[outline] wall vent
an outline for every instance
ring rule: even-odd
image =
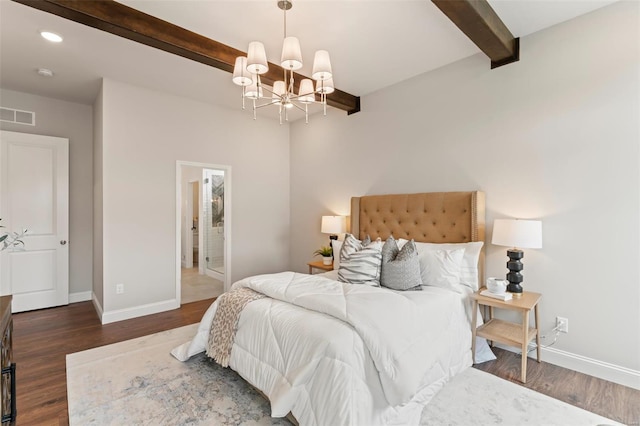
[[[5,107],[0,107],[0,121],[26,125],[35,126],[35,112],[19,110]]]

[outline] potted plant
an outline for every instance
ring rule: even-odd
[[[331,247],[329,246],[322,246],[322,247],[314,252],[314,255],[319,255],[323,257],[323,264],[326,265],[331,265],[333,261],[333,257],[332,256],[333,252]]]
[[[6,232],[4,231],[0,232],[0,251],[10,248],[14,249],[24,245],[24,242],[20,239],[26,234],[27,230],[23,230],[21,233],[11,232]],[[0,228],[4,228],[4,226],[0,225]],[[0,217],[0,221],[2,220]]]

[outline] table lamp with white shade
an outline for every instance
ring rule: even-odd
[[[521,297],[523,290],[521,284],[523,280],[521,272],[523,269],[523,264],[520,260],[525,256],[521,248],[542,248],[542,226],[541,221],[533,220],[507,219],[496,219],[494,223],[492,239],[492,244],[503,246],[514,247],[506,251],[509,258],[507,265],[509,272],[506,277],[509,282],[507,287],[507,291],[512,293],[514,297]]]
[[[333,240],[338,240],[338,234],[346,233],[346,216],[322,216],[321,229],[322,233],[330,234],[330,246]]]

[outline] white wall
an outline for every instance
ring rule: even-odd
[[[92,179],[92,161],[93,117],[92,106],[74,103],[0,88],[0,105],[4,107],[36,112],[35,126],[30,126],[4,122],[0,122],[0,129],[10,131],[69,138],[69,288],[71,301],[88,300],[92,286],[92,205],[93,194]]]
[[[176,160],[229,165],[233,168],[232,221],[232,280],[254,274],[287,270],[289,259],[289,128],[267,119],[254,121],[250,113],[228,110],[195,101],[110,80],[103,80],[103,187],[104,311],[108,322],[171,306],[175,298],[176,254],[180,243],[176,241]],[[114,289],[117,283],[125,284],[125,293],[117,296]]]
[[[584,357],[595,359],[598,368],[607,363],[619,366],[628,379],[640,371],[639,182],[639,72],[638,3],[622,2],[521,39],[521,61],[491,71],[488,58],[479,54],[362,98],[363,111],[350,117],[332,110],[328,118],[312,117],[309,124],[293,123],[291,131],[291,266],[302,273],[315,248],[326,243],[326,236],[319,232],[321,214],[349,214],[349,197],[370,194],[466,190],[484,190],[487,198],[488,240],[494,218],[540,218],[543,222],[543,250],[525,250],[524,289],[543,293],[541,308],[542,330],[553,328],[556,316],[568,317],[571,330],[545,356],[589,363]],[[505,275],[506,248],[487,245],[487,276]],[[640,376],[635,375],[635,386],[640,386]]]
[[[93,300],[99,316],[102,316],[102,307],[104,302],[103,291],[103,223],[103,181],[102,177],[103,171],[103,137],[104,133],[103,118],[103,91],[102,87],[94,103],[94,126],[93,177],[93,282],[92,286],[93,296]]]

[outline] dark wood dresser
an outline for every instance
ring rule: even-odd
[[[15,423],[16,411],[15,386],[15,363],[13,363],[12,346],[13,323],[12,321],[11,306],[12,296],[2,296],[0,299],[1,338],[0,353],[1,379],[1,397],[0,401],[1,415],[1,421],[3,425],[7,424],[11,424]]]

